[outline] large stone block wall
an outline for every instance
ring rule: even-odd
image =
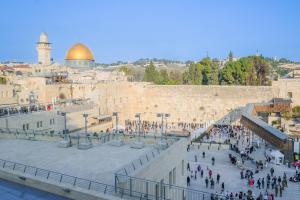
[[[163,112],[172,114],[168,120],[172,122],[187,122],[204,123],[212,119],[216,120],[227,114],[231,110],[240,106],[244,106],[248,103],[251,103],[267,101],[279,95],[279,89],[271,87],[227,86],[189,86],[185,85],[175,86],[161,86],[144,83],[112,83],[108,84],[101,84],[97,86],[97,101],[102,110],[108,114],[112,113],[114,111],[120,112],[121,121],[128,119],[134,119],[135,113],[141,113],[143,120],[157,121],[160,120],[156,117],[156,113]]]
[[[296,106],[300,104],[300,79],[283,79],[278,81],[274,81],[272,86],[192,86],[184,85],[164,86],[138,82],[139,83],[123,82],[104,83],[92,84],[73,84],[47,85],[45,92],[45,101],[48,102],[53,98],[58,97],[61,93],[65,94],[66,98],[88,98],[98,104],[96,109],[100,109],[101,114],[111,114],[116,111],[120,113],[120,122],[124,124],[124,119],[134,119],[135,113],[142,113],[142,120],[159,121],[155,113],[162,112],[170,113],[171,117],[167,120],[174,122],[187,122],[204,123],[210,120],[217,120],[223,117],[231,110],[237,107],[244,106],[248,103],[266,102],[276,97],[287,98],[289,94],[292,94],[292,100]]]

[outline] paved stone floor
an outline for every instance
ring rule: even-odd
[[[240,179],[240,173],[241,169],[231,163],[229,159],[229,153],[234,154],[231,150],[223,148],[222,147],[219,151],[216,145],[212,147],[208,151],[208,144],[202,144],[199,149],[194,147],[188,154],[188,162],[190,163],[192,171],[195,171],[197,166],[200,164],[201,168],[204,169],[204,177],[201,179],[199,172],[197,175],[197,180],[192,179],[190,188],[214,193],[216,192],[221,193],[221,183],[224,182],[225,184],[225,191],[232,192],[237,192],[241,191],[245,192],[250,189],[258,196],[261,191],[264,195],[265,190],[256,188],[249,188],[246,179]],[[275,175],[283,177],[282,176],[285,171],[288,177],[295,175],[295,168],[289,168],[282,165],[278,165],[270,164],[267,168],[257,174],[254,174],[255,184],[256,185],[256,179],[265,177],[269,172],[272,166],[275,170]],[[277,199],[286,199],[288,200],[299,199],[300,193],[300,183],[293,183],[288,181],[288,187],[283,192],[283,198],[274,198]],[[215,184],[215,189],[205,188],[205,177],[209,177],[207,167],[213,171],[213,177],[216,183],[216,176],[218,172],[221,175],[220,184]],[[255,169],[255,164],[249,161],[246,161],[244,166],[249,169]],[[263,149],[254,152],[254,156],[261,155],[263,150]],[[215,157],[216,162],[214,166],[212,166],[211,159],[213,157]],[[206,156],[203,160],[202,156],[202,152],[205,150]],[[195,162],[195,154],[197,157],[197,162]],[[274,193],[274,190],[267,190]],[[192,174],[189,171],[188,174]]]
[[[46,192],[29,187],[15,183],[0,179],[0,199],[3,200],[70,200],[67,198],[59,196]]]
[[[32,141],[24,140],[6,139],[4,140],[0,140],[0,158],[2,159],[20,163],[37,167],[70,175],[97,181],[109,184],[114,184],[114,174],[116,170],[145,154],[148,151],[154,149],[151,145],[141,149],[133,149],[128,145],[124,145],[120,147],[112,146],[105,144],[99,145],[87,150],[79,150],[75,147],[67,148],[58,148],[58,142],[44,141]]]

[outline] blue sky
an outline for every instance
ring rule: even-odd
[[[300,1],[295,0],[167,0],[0,0],[0,7],[0,62],[14,59],[20,61],[37,62],[35,46],[41,31],[47,32],[53,49],[52,56],[55,61],[62,62],[69,47],[78,42],[82,42],[91,48],[98,63],[107,63],[120,60],[127,61],[133,61],[140,58],[163,58],[181,60],[198,60],[205,56],[208,51],[209,56],[221,58],[227,56],[231,49],[235,55],[240,56],[255,54],[257,50],[265,56],[271,56],[284,57],[295,60],[300,61]]]

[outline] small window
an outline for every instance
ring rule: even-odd
[[[37,123],[37,128],[39,128],[39,120]]]
[[[23,125],[23,130],[27,129],[26,128],[26,125],[24,123]]]
[[[29,130],[29,124],[26,124],[26,129]]]
[[[292,92],[288,92],[288,96],[289,98],[293,98]]]

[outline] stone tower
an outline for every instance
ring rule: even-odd
[[[51,63],[51,49],[50,44],[52,44],[48,42],[48,37],[46,33],[44,32],[43,31],[40,35],[39,42],[37,42],[37,46],[36,47],[38,54],[38,63],[44,65],[50,65]]]

